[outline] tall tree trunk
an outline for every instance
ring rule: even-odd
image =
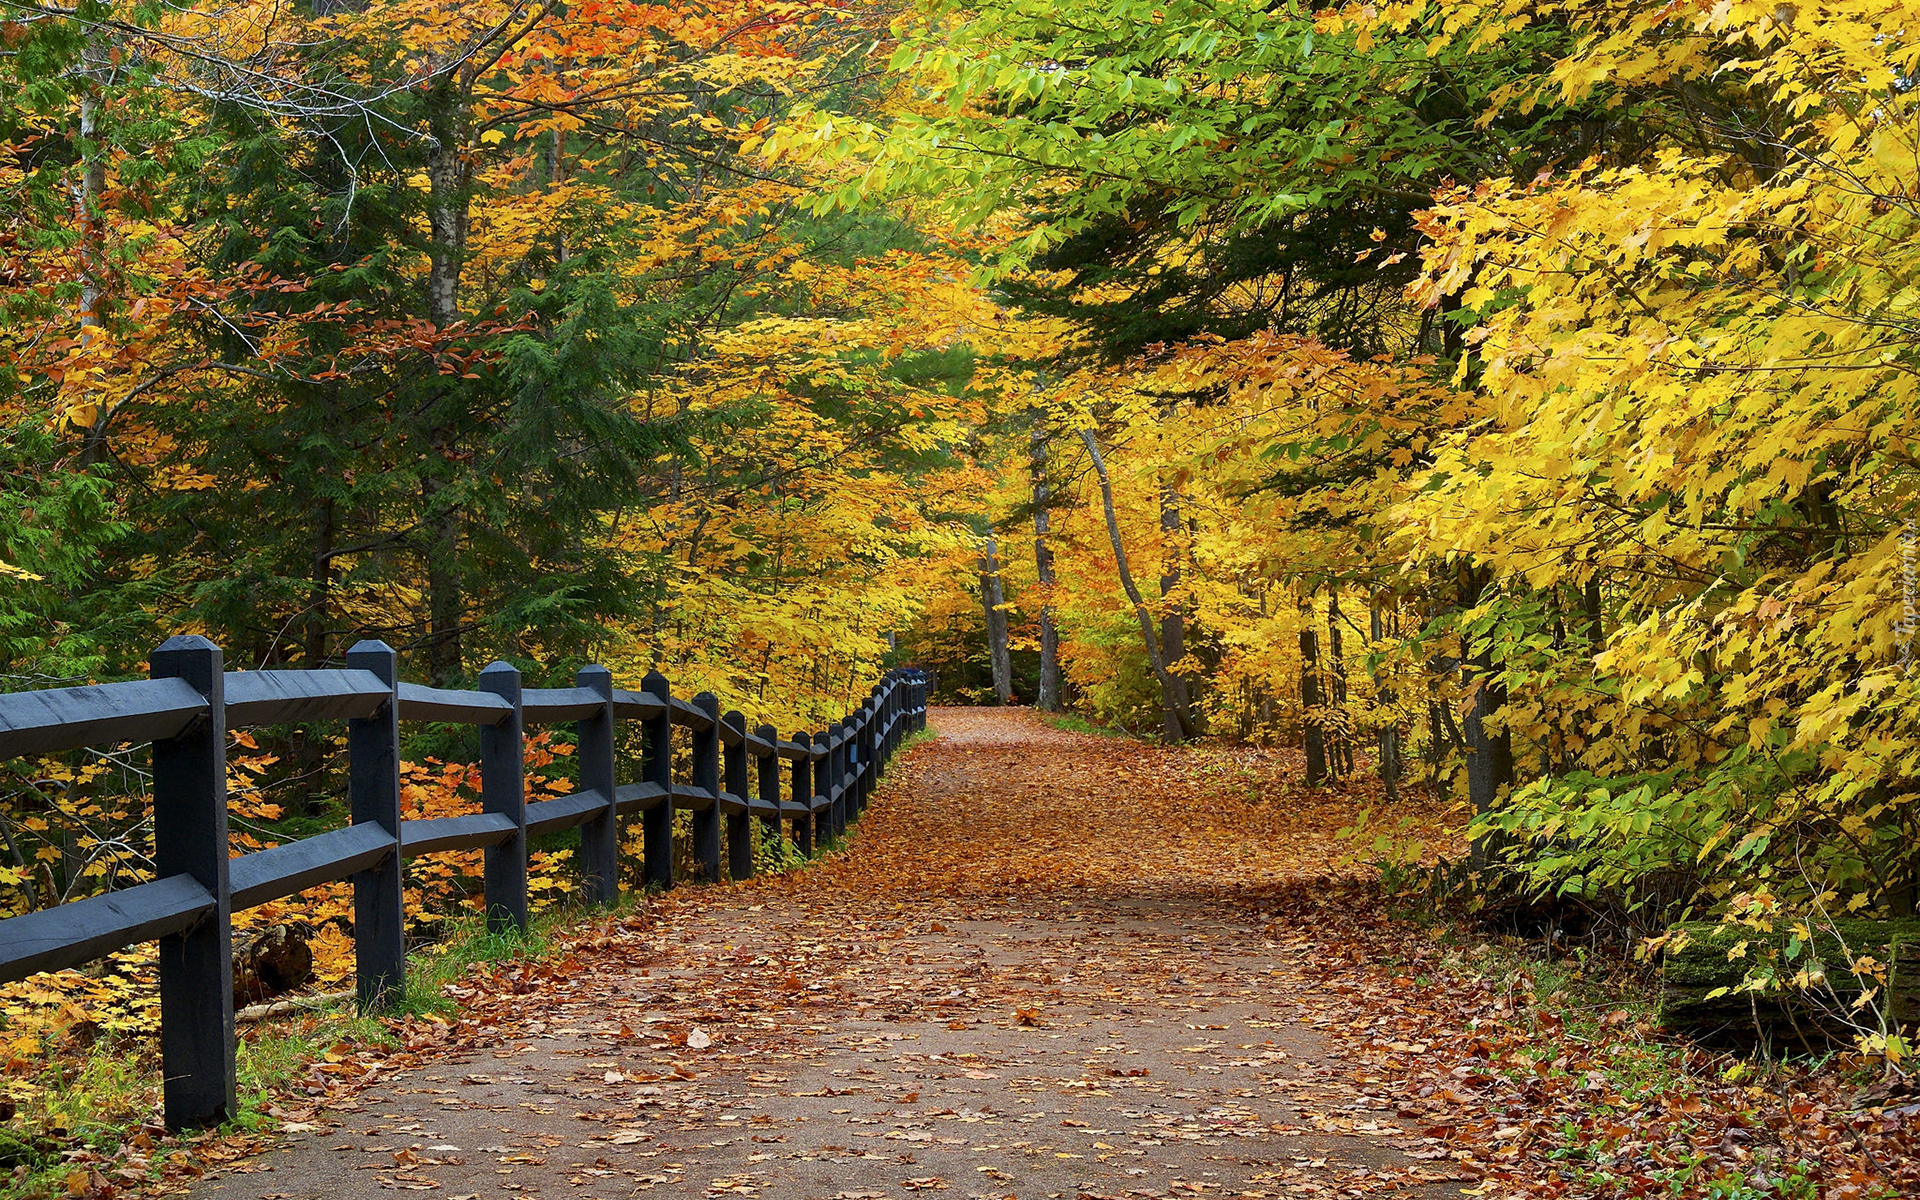
[[[1597,573],[1590,576],[1583,587],[1582,595],[1584,632],[1587,640],[1589,659],[1596,658],[1605,640],[1605,635],[1601,605],[1600,582]]]
[[[434,327],[444,329],[459,319],[459,286],[469,228],[471,167],[465,153],[467,124],[463,98],[454,76],[449,75],[437,83],[429,118],[430,142],[427,165],[429,188],[428,216],[430,233],[427,314]]]
[[[331,600],[331,579],[336,530],[336,503],[331,497],[319,499],[315,508],[314,549],[310,569],[308,598],[303,623],[303,661],[308,670],[324,666],[328,651],[327,634]]]
[[[1050,491],[1046,476],[1048,445],[1041,419],[1036,414],[1031,433],[1030,465],[1031,469],[1035,559],[1037,580],[1046,597],[1039,610],[1040,648],[1040,666],[1037,705],[1041,711],[1058,712],[1061,708],[1061,675],[1058,657],[1058,635],[1055,623],[1052,590],[1056,581],[1049,538],[1050,524]]]
[[[997,704],[1004,706],[1011,703],[1013,696],[1008,624],[996,539],[989,536],[983,549],[980,561],[980,590],[985,616],[992,684]]]
[[[1514,764],[1510,734],[1504,728],[1495,734],[1486,724],[1503,709],[1507,694],[1504,684],[1499,681],[1490,643],[1476,655],[1464,634],[1461,647],[1462,666],[1475,692],[1462,727],[1466,750],[1469,799],[1477,815],[1485,815],[1497,805],[1500,789],[1514,782]],[[1491,581],[1491,574],[1477,568],[1463,569],[1462,604],[1465,609],[1475,606]],[[1489,865],[1498,851],[1498,841],[1488,836],[1475,839],[1471,847],[1471,861],[1477,866]]]
[[[329,496],[316,501],[308,594],[301,630],[301,661],[306,669],[318,669],[326,666],[333,563],[337,530],[337,502]],[[289,732],[286,756],[295,773],[301,814],[311,817],[320,815],[333,797],[321,779],[331,739],[302,725]]]
[[[558,191],[565,181],[564,139],[566,134],[561,130],[556,129],[550,132],[546,153],[547,186],[549,191]],[[556,224],[554,234],[556,260],[563,263],[569,260],[570,252],[563,226]]]
[[[1330,712],[1337,714],[1331,726],[1330,767],[1332,774],[1339,778],[1351,777],[1354,770],[1353,742],[1349,711],[1347,707],[1348,691],[1345,674],[1344,643],[1340,626],[1339,585],[1330,585],[1328,616],[1328,632],[1327,695]]]
[[[461,542],[461,516],[456,505],[443,499],[447,482],[437,475],[430,475],[422,484],[422,505],[427,515],[427,576],[429,631],[427,641],[427,666],[430,682],[437,687],[451,686],[460,679],[463,669],[462,625],[464,614],[464,591],[460,564]],[[445,446],[436,437],[431,444],[437,453],[445,454]]]
[[[1383,675],[1376,671],[1375,684],[1376,707],[1384,714],[1378,726],[1378,770],[1383,786],[1384,796],[1390,802],[1398,799],[1399,761],[1399,727],[1392,709],[1398,698],[1392,689],[1386,686]],[[1382,589],[1376,588],[1371,595],[1369,633],[1376,654],[1385,637],[1382,607]]]
[[[101,120],[109,65],[107,51],[97,41],[105,35],[97,30],[88,34],[89,43],[81,54],[81,68],[85,83],[80,100],[77,132],[81,147],[81,168],[74,190],[75,218],[80,237],[77,249],[81,266],[81,291],[77,319],[77,342],[88,349],[106,323],[108,268],[106,242],[106,216],[103,209],[107,178],[106,130]],[[79,463],[83,470],[104,459],[112,408],[96,390],[97,404],[85,436]]]
[[[428,673],[436,687],[457,682],[463,671],[462,635],[464,599],[460,556],[464,515],[458,503],[446,497],[447,480],[462,422],[458,389],[446,388],[430,407],[428,441],[431,457],[422,486],[423,517],[429,535],[426,571],[429,599]],[[432,140],[428,155],[430,248],[427,288],[427,317],[436,328],[445,329],[460,320],[459,293],[462,265],[469,230],[471,167],[466,155],[467,115],[456,75],[449,74],[437,83],[428,124]]]
[[[1299,633],[1299,645],[1302,662],[1301,697],[1303,716],[1303,736],[1306,765],[1306,784],[1318,787],[1328,781],[1329,775],[1325,733],[1323,723],[1325,698],[1320,683],[1317,633],[1312,626],[1312,602],[1310,594],[1307,600],[1307,626]]]
[[[1181,693],[1174,687],[1154,626],[1152,615],[1141,594],[1131,572],[1117,518],[1110,476],[1091,428],[1080,431],[1095,470],[1102,499],[1105,519],[1120,581],[1136,615],[1151,668],[1161,689],[1163,713],[1167,716],[1167,726],[1175,740],[1186,740],[1194,735],[1193,720],[1180,699]]]
[[[1464,738],[1466,742],[1469,798],[1477,815],[1485,815],[1497,805],[1500,789],[1514,780],[1514,763],[1509,732],[1503,729],[1495,735],[1486,724],[1505,706],[1506,688],[1497,681],[1490,648],[1473,657],[1468,666],[1470,676],[1478,685],[1464,723]],[[1481,836],[1471,847],[1474,864],[1482,866],[1490,863],[1497,849],[1496,839]]]
[[[1581,616],[1579,624],[1581,635],[1585,640],[1589,671],[1596,681],[1599,674],[1597,659],[1606,642],[1600,578],[1597,571],[1586,580],[1580,594]],[[1597,744],[1610,738],[1612,731],[1610,723],[1602,721],[1589,724],[1579,730],[1580,749],[1575,750],[1572,744],[1574,731],[1571,727],[1566,731],[1568,740],[1566,770],[1571,772],[1578,764],[1578,759]]]
[[[1168,667],[1168,679],[1175,693],[1166,707],[1167,721],[1165,732],[1170,739],[1177,740],[1185,736],[1171,714],[1178,712],[1187,714],[1186,723],[1191,721],[1192,691],[1188,679],[1175,668],[1185,656],[1184,631],[1184,614],[1174,598],[1182,582],[1181,535],[1183,531],[1179,495],[1174,487],[1167,485],[1160,490],[1160,514],[1162,569],[1160,580],[1163,613],[1160,624],[1161,650]]]

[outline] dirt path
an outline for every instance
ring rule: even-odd
[[[938,743],[921,747],[889,777],[849,853],[789,876],[721,888],[681,889],[635,916],[584,935],[564,958],[475,978],[467,1014],[414,1069],[380,1078],[285,1147],[200,1182],[197,1200],[333,1200],[415,1190],[461,1200],[519,1196],[612,1200],[640,1193],[837,1200],[902,1200],[917,1193],[997,1198],[1455,1196],[1466,1185],[1441,1152],[1374,1106],[1325,1029],[1349,1025],[1299,974],[1305,940],[1276,918],[1273,896],[1323,867],[1334,832],[1323,815],[1262,801],[1233,778],[1197,782],[1169,769],[1166,751],[1060,732],[1022,711],[934,710]]]

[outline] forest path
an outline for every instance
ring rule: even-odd
[[[999,1198],[1456,1196],[1469,1179],[1367,1094],[1330,1032],[1352,1027],[1351,1002],[1327,997],[1300,970],[1312,944],[1287,897],[1324,870],[1333,845],[1332,817],[1302,803],[1276,804],[1231,775],[1199,781],[1181,751],[1059,731],[1026,710],[934,709],[929,720],[939,737],[894,766],[847,851],[800,871],[723,887],[685,887],[581,934],[559,958],[474,974],[463,1015],[344,1095],[287,1145],[197,1183],[198,1200],[333,1200],[419,1190],[458,1200],[526,1197],[613,1200],[639,1194],[815,1200],[902,1200],[920,1193]]]

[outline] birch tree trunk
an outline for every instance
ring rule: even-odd
[[[1378,769],[1386,799],[1391,802],[1398,799],[1399,759],[1399,728],[1392,710],[1396,697],[1392,689],[1386,686],[1383,679],[1376,673],[1375,691],[1377,707],[1386,714],[1378,728]],[[1385,638],[1382,608],[1382,590],[1376,589],[1371,597],[1369,634],[1376,651]]]
[[[1185,740],[1193,736],[1193,722],[1168,671],[1151,613],[1133,577],[1118,524],[1110,476],[1092,429],[1082,429],[1081,434],[1095,469],[1101,495],[1105,519],[1120,581],[1135,613],[1151,668],[1161,689],[1162,706],[1170,736],[1175,740]]]
[[[1183,575],[1180,552],[1182,525],[1179,493],[1170,484],[1160,490],[1160,515],[1162,566],[1160,581],[1163,613],[1160,624],[1161,650],[1167,665],[1168,683],[1173,690],[1166,708],[1166,736],[1173,741],[1187,736],[1181,729],[1191,722],[1191,689],[1188,679],[1176,670],[1176,665],[1185,655],[1183,613],[1173,598],[1181,585]],[[1175,721],[1175,712],[1187,715],[1183,721]]]
[[[1013,697],[1008,625],[1003,587],[997,553],[997,539],[990,536],[987,540],[980,559],[980,590],[985,615],[992,683],[997,704],[1004,706],[1010,704]]]
[[[458,503],[447,497],[443,470],[447,467],[462,422],[455,396],[438,396],[429,411],[428,447],[436,461],[428,464],[422,485],[423,519],[427,529],[427,575],[429,618],[427,650],[429,680],[436,686],[447,686],[459,679],[463,666],[464,587],[460,566],[463,514]],[[465,154],[467,126],[463,90],[455,73],[437,82],[429,122],[432,143],[428,158],[430,247],[427,287],[427,317],[436,328],[445,329],[460,319],[459,292],[462,264],[469,230],[471,167]]]
[[[1037,706],[1041,711],[1056,712],[1061,711],[1061,676],[1058,658],[1058,636],[1050,594],[1055,582],[1052,551],[1049,542],[1050,520],[1050,491],[1045,474],[1048,454],[1047,438],[1037,414],[1031,432],[1030,464],[1031,468],[1035,558],[1037,581],[1047,596],[1039,611],[1040,647],[1040,666]]]

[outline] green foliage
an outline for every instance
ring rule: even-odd
[[[1374,20],[1246,1],[944,3],[894,54],[890,64],[927,96],[881,129],[823,116],[770,139],[772,150],[797,154],[858,154],[864,173],[848,194],[924,191],[963,224],[1010,212],[1021,226],[1002,244],[1000,266],[1033,268],[1002,279],[1008,295],[1029,309],[1075,321],[1101,353],[1114,358],[1206,333],[1238,338],[1268,327],[1316,333],[1333,344],[1377,351],[1439,346],[1439,328],[1406,326],[1392,297],[1417,274],[1414,216],[1441,182],[1530,169],[1578,139],[1577,115],[1549,105],[1523,117],[1502,111],[1485,121],[1494,92],[1546,63],[1567,44],[1564,32],[1552,22],[1510,32],[1494,46],[1436,43],[1429,23],[1398,29]],[[826,192],[817,209],[849,198]]]
[[[18,426],[0,435],[0,510],[10,515],[0,523],[0,562],[11,564],[21,573],[0,572],[0,671],[39,683],[82,681],[121,674],[155,638],[154,624],[144,605],[155,589],[139,561],[128,562],[133,528],[110,482],[99,473],[51,470],[61,454],[54,438],[41,428]]]

